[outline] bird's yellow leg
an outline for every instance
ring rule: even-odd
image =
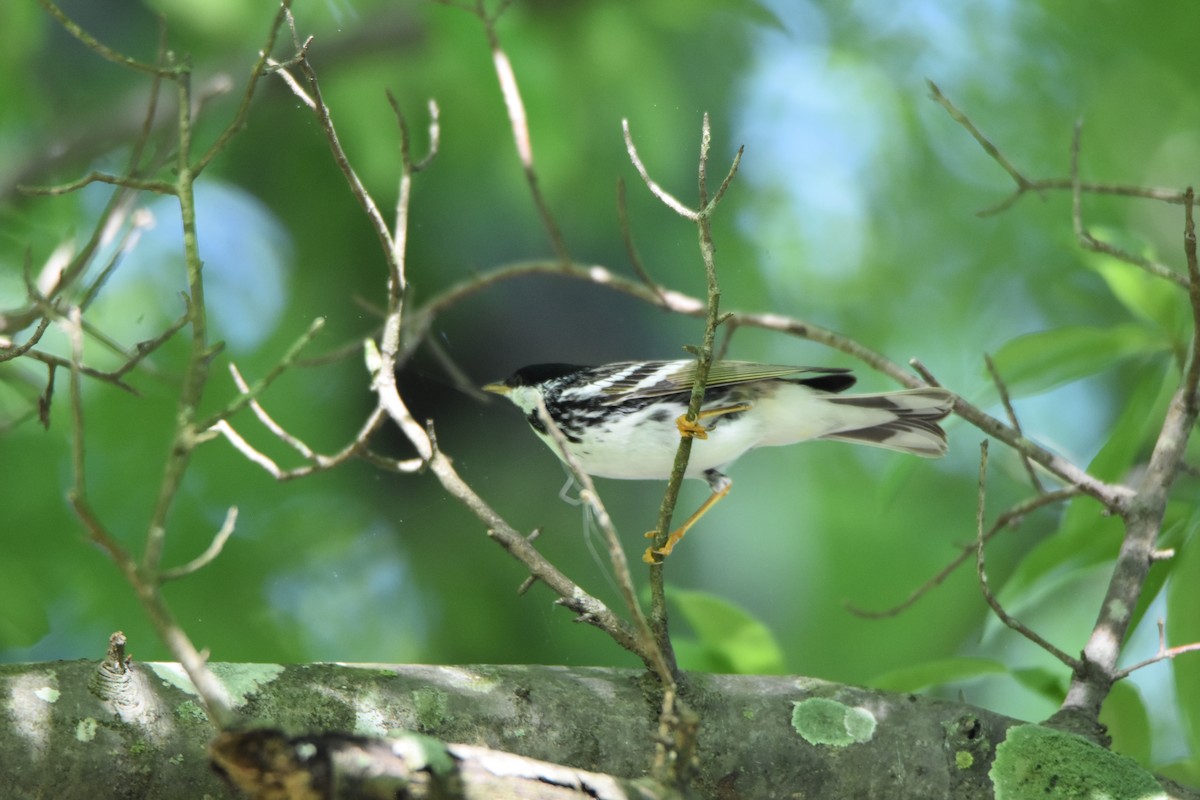
[[[700,411],[695,421],[688,420],[686,414],[678,416],[676,424],[682,438],[690,438],[707,439],[708,430],[700,424],[701,420],[708,418],[734,413],[744,412],[750,410],[752,405],[744,403],[736,405],[709,409]]]
[[[720,500],[728,494],[732,485],[732,481],[727,481],[725,486],[711,495],[678,529],[671,533],[661,548],[647,548],[642,559],[647,564],[660,564],[672,551],[675,546],[692,526]],[[652,538],[657,534],[654,530],[644,535],[648,538]]]

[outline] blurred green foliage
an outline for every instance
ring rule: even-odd
[[[668,287],[699,296],[704,288],[694,229],[651,199],[629,165],[619,131],[625,117],[654,178],[687,202],[693,195],[701,113],[714,119],[714,174],[745,144],[744,164],[715,224],[724,307],[784,313],[839,330],[899,361],[918,355],[948,387],[1001,413],[981,357],[994,352],[1027,434],[1107,479],[1136,481],[1177,378],[1190,324],[1183,291],[1074,243],[1067,192],[1025,197],[1001,215],[975,217],[1011,192],[1010,180],[926,94],[932,78],[1029,177],[1066,177],[1072,124],[1083,117],[1083,179],[1181,188],[1200,174],[1200,97],[1192,89],[1200,5],[1173,0],[1149,12],[1131,3],[758,3],[742,0],[569,3],[520,0],[498,24],[527,104],[540,182],[576,260],[630,274],[615,211],[616,180],[627,181],[632,234],[652,275]],[[679,649],[697,668],[799,672],[834,680],[938,691],[1027,719],[1045,718],[1061,699],[1065,670],[990,617],[968,566],[897,618],[866,620],[846,610],[898,604],[973,537],[979,431],[951,422],[952,455],[936,464],[827,443],[754,454],[736,465],[734,492],[688,538],[667,566],[685,631]],[[281,485],[218,440],[200,449],[170,520],[167,563],[184,563],[205,548],[232,504],[240,509],[237,532],[215,564],[167,590],[182,625],[217,660],[503,662],[635,665],[634,659],[554,606],[542,586],[518,598],[523,572],[429,476],[396,477],[361,464]],[[423,152],[429,98],[441,107],[441,153],[414,185],[407,268],[415,301],[492,267],[552,254],[522,178],[483,31],[467,12],[435,4],[373,0],[296,0],[295,12],[348,155],[382,208],[396,203],[399,136],[384,91],[393,91]],[[205,397],[210,411],[234,396],[230,360],[255,381],[318,315],[329,323],[309,354],[328,353],[375,331],[385,275],[376,239],[347,189],[311,116],[279,81],[265,83],[245,129],[210,167],[198,214],[216,335],[228,341]],[[108,193],[102,186],[58,199],[23,197],[14,186],[68,181],[94,168],[117,169],[140,124],[149,82],[87,51],[27,0],[0,9],[0,309],[22,303],[26,262],[36,277],[57,249],[84,242]],[[135,658],[166,655],[117,572],[85,539],[63,498],[71,480],[66,375],[59,374],[47,431],[32,416],[47,370],[28,362],[0,363],[0,659],[96,658],[113,629],[125,629]],[[524,363],[670,357],[700,337],[700,326],[589,285],[528,277],[478,294],[438,319],[431,336],[474,381],[496,380]],[[477,490],[518,528],[543,530],[538,546],[584,587],[620,607],[578,510],[558,501],[562,471],[510,408],[471,400],[425,350],[399,376],[415,416],[435,420],[441,445]],[[1078,652],[1091,626],[1122,531],[1091,499],[1038,511],[988,546],[989,578],[1011,610],[1068,652]],[[162,14],[171,51],[191,54],[202,108],[195,140],[206,148],[230,117],[274,10],[265,3],[77,0],[62,7],[107,45],[152,61]],[[168,449],[184,341],[173,341],[130,379],[139,395],[85,381],[88,478],[97,512],[128,547],[139,548]],[[1149,668],[1113,695],[1104,712],[1120,750],[1185,780],[1200,781],[1200,659],[1191,655]],[[145,200],[153,219],[90,311],[95,325],[128,348],[181,315],[182,275],[169,202]],[[371,403],[365,372],[355,357],[286,373],[262,401],[281,424],[324,453],[349,440]],[[1180,557],[1155,566],[1126,659],[1132,663],[1154,654],[1160,617],[1172,646],[1200,639],[1195,479],[1181,479],[1166,534]],[[1097,236],[1181,270],[1181,211],[1152,201],[1085,196],[1085,221]],[[742,329],[729,349],[733,358],[854,366],[846,357],[795,339]],[[603,481],[600,488],[633,553],[654,517],[661,486]],[[987,505],[990,515],[1031,494],[1019,460],[994,446]],[[234,423],[250,441],[287,466],[298,458],[243,413]],[[89,339],[87,359],[110,368],[120,360]],[[399,436],[385,434],[378,448],[407,456]],[[52,328],[44,348],[65,353],[63,335]],[[865,390],[888,388],[878,376],[860,375]],[[703,498],[700,485],[684,489],[683,506]]]

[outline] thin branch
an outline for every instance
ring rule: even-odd
[[[1022,192],[1032,188],[1032,184],[974,124],[971,120],[948,99],[933,81],[927,81],[934,100],[945,109],[952,119],[964,127],[988,155],[1009,174]]]
[[[284,80],[314,112],[336,163],[346,180],[353,195],[359,203],[373,228],[388,262],[393,280],[398,280],[400,269],[394,262],[395,246],[391,233],[375,201],[352,167],[339,139],[329,108],[324,102],[315,71],[307,55],[307,42],[303,47],[296,40],[297,62],[305,79],[307,91],[302,92],[295,81]],[[278,70],[281,77],[288,75],[284,70]]]
[[[689,208],[667,191],[651,178],[637,151],[632,138],[628,119],[622,119],[622,130],[626,146],[627,153],[631,162],[647,187],[657,199],[669,208],[686,219],[696,222],[698,218],[698,212]]]
[[[126,354],[126,361],[120,366],[108,374],[119,379],[134,369],[187,325],[190,319],[190,315],[186,313],[153,338],[137,343],[132,354]]]
[[[278,480],[284,480],[284,470],[273,460],[250,445],[232,426],[226,419],[220,419],[211,426],[208,430],[225,436],[228,441],[248,460],[262,468]]]
[[[877,611],[867,610],[847,602],[843,604],[849,612],[863,618],[874,619],[894,617],[910,607],[946,580],[953,572],[973,555],[977,555],[978,544],[975,540],[961,548],[961,552],[937,573],[918,587],[902,602],[892,607]],[[1027,515],[1042,507],[1074,498],[1082,494],[1077,487],[1069,487],[1055,491],[1044,492],[1013,506],[998,516],[983,536],[985,544],[1004,529],[1018,525]]]
[[[981,440],[981,455],[979,475],[976,522],[977,536],[976,540],[977,572],[981,591],[987,603],[998,617],[1005,625],[1036,644],[1073,670],[1080,666],[1079,660],[1070,656],[1007,613],[991,592],[986,575],[984,553],[984,525],[988,452],[988,440]]]
[[[269,28],[266,40],[246,80],[239,106],[231,120],[206,151],[192,166],[193,175],[200,175],[211,161],[226,148],[234,136],[244,129],[250,106],[260,80],[267,72],[267,66],[280,29],[290,14],[291,0],[278,0],[279,8],[273,21]]]
[[[429,350],[451,380],[454,387],[465,394],[479,400],[489,400],[488,394],[478,388],[477,383],[457,364],[452,356],[441,343],[438,337],[432,336],[427,338],[425,343]]]
[[[998,392],[1010,424],[1019,436],[1025,436],[1011,402],[1007,386],[1000,375],[996,366],[990,354],[985,353],[984,358],[987,369]],[[1021,461],[1029,477],[1034,490],[1040,494],[1045,490],[1031,460],[1022,453]]]
[[[104,383],[107,383],[136,396],[140,394],[135,388],[122,380],[120,376],[85,365],[79,365],[78,370],[80,374]],[[31,349],[24,353],[25,357],[41,362],[55,368],[65,368],[70,367],[70,359],[64,358],[35,349]]]
[[[173,505],[197,442],[195,420],[208,375],[209,364],[213,355],[208,342],[208,325],[202,265],[196,228],[196,212],[193,175],[190,164],[193,127],[190,72],[180,72],[176,82],[178,147],[176,155],[176,184],[183,238],[184,262],[187,285],[186,299],[191,333],[190,349],[178,400],[174,435],[163,469],[163,476],[147,528],[141,566],[145,574],[153,576],[158,572],[165,543],[167,517]]]
[[[266,63],[270,70],[279,76],[298,99],[311,110],[317,111],[316,101],[309,94],[296,78],[289,72],[290,68],[299,65],[302,59],[306,58],[308,50],[313,41],[313,37],[309,36],[302,43],[296,30],[294,18],[289,12],[286,20],[294,43],[297,49],[294,55],[284,63],[269,57]]]
[[[1137,670],[1147,667],[1165,660],[1170,660],[1180,655],[1192,652],[1200,652],[1200,642],[1196,642],[1169,648],[1167,647],[1163,619],[1157,621],[1159,644],[1159,649],[1155,656],[1136,663],[1116,672],[1116,680],[1124,679]]]
[[[942,388],[942,384],[938,380],[919,358],[914,357],[909,359],[909,364],[917,374],[921,376],[924,381],[930,386]]]
[[[561,230],[543,195],[535,167],[531,136],[526,112],[510,59],[501,45],[495,23],[508,4],[503,2],[493,14],[486,13],[482,0],[476,4],[475,13],[483,24],[504,103],[507,110],[517,152],[536,210],[547,233],[553,250],[559,262],[563,264],[570,263],[570,256]]]
[[[662,288],[650,275],[643,263],[633,238],[628,216],[628,210],[626,200],[626,189],[624,180],[618,176],[617,183],[617,210],[619,226],[627,255],[634,271],[647,287],[651,289],[661,299]]]
[[[67,321],[67,333],[71,348],[69,392],[73,435],[72,440],[72,462],[74,481],[72,492],[76,497],[83,498],[87,496],[85,459],[85,434],[81,380],[83,357],[83,337],[81,323],[81,313],[77,305],[68,310]]]
[[[392,272],[392,280],[397,284],[389,292],[389,297],[398,303],[402,300],[405,290],[405,274],[402,267],[407,249],[407,215],[410,204],[411,188],[413,175],[427,167],[437,155],[440,137],[439,108],[435,101],[429,100],[428,107],[430,116],[429,131],[430,144],[427,155],[417,163],[413,160],[411,152],[411,138],[406,119],[392,93],[388,90],[387,97],[399,126],[402,168],[400,174],[395,224],[393,230],[393,250],[390,262],[399,266]]]
[[[68,32],[88,48],[101,57],[119,65],[160,78],[175,78],[178,74],[178,67],[165,67],[140,61],[125,55],[105,45],[90,34],[70,18],[50,0],[38,0],[39,5],[58,21]]]
[[[225,520],[207,549],[200,555],[187,564],[174,568],[162,571],[159,576],[160,583],[185,577],[198,571],[216,559],[220,554],[226,542],[233,533],[235,529],[238,511],[236,506],[231,506],[226,515]]]
[[[165,181],[142,179],[127,175],[117,175],[96,171],[92,171],[81,178],[65,184],[48,186],[22,185],[16,187],[23,193],[34,196],[59,196],[75,192],[94,183],[108,184],[132,190],[150,192],[163,195],[174,195],[176,191],[175,185]]]
[[[113,243],[112,253],[97,276],[85,290],[79,304],[85,312],[90,307],[128,253],[132,252],[140,241],[143,232],[153,226],[155,217],[146,209],[138,209],[127,215],[128,227],[123,224],[125,217],[122,218],[122,231],[118,240]],[[114,231],[113,239],[117,239],[115,232],[118,227],[115,218],[111,227]],[[99,332],[87,331],[94,336],[100,336]]]
[[[739,146],[732,161],[729,169],[718,190],[710,201],[706,203],[701,213],[708,215],[712,214],[715,210],[716,206],[720,203],[731,184],[738,170],[741,159],[744,153],[744,146]]]
[[[51,322],[49,317],[43,316],[39,321],[37,327],[27,340],[19,345],[14,345],[8,340],[3,341],[3,346],[0,350],[0,363],[17,358],[27,353],[39,342]]]

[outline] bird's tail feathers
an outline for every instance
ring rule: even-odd
[[[946,434],[937,422],[949,414],[953,404],[953,394],[943,389],[931,387],[895,392],[841,396],[831,396],[823,398],[828,403],[889,412],[893,416],[889,420],[862,428],[838,430],[819,438],[869,445],[931,458],[943,456],[947,450]]]

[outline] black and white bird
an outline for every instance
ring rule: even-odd
[[[685,477],[705,479],[714,493],[659,549],[648,549],[643,559],[650,563],[658,563],[707,509],[727,494],[733,482],[721,471],[751,449],[825,439],[869,445],[927,457],[941,457],[947,450],[946,433],[937,423],[952,411],[953,394],[934,387],[871,394],[839,395],[857,381],[848,369],[768,365],[736,360],[712,363],[698,420],[691,422],[685,418],[698,364],[694,359],[667,361],[627,361],[593,367],[554,363],[525,366],[503,382],[484,385],[483,389],[506,397],[523,411],[534,432],[558,454],[558,449],[538,414],[539,397],[562,434],[575,461],[590,475],[609,478],[666,480],[670,476],[681,435],[703,440],[693,445]]]

